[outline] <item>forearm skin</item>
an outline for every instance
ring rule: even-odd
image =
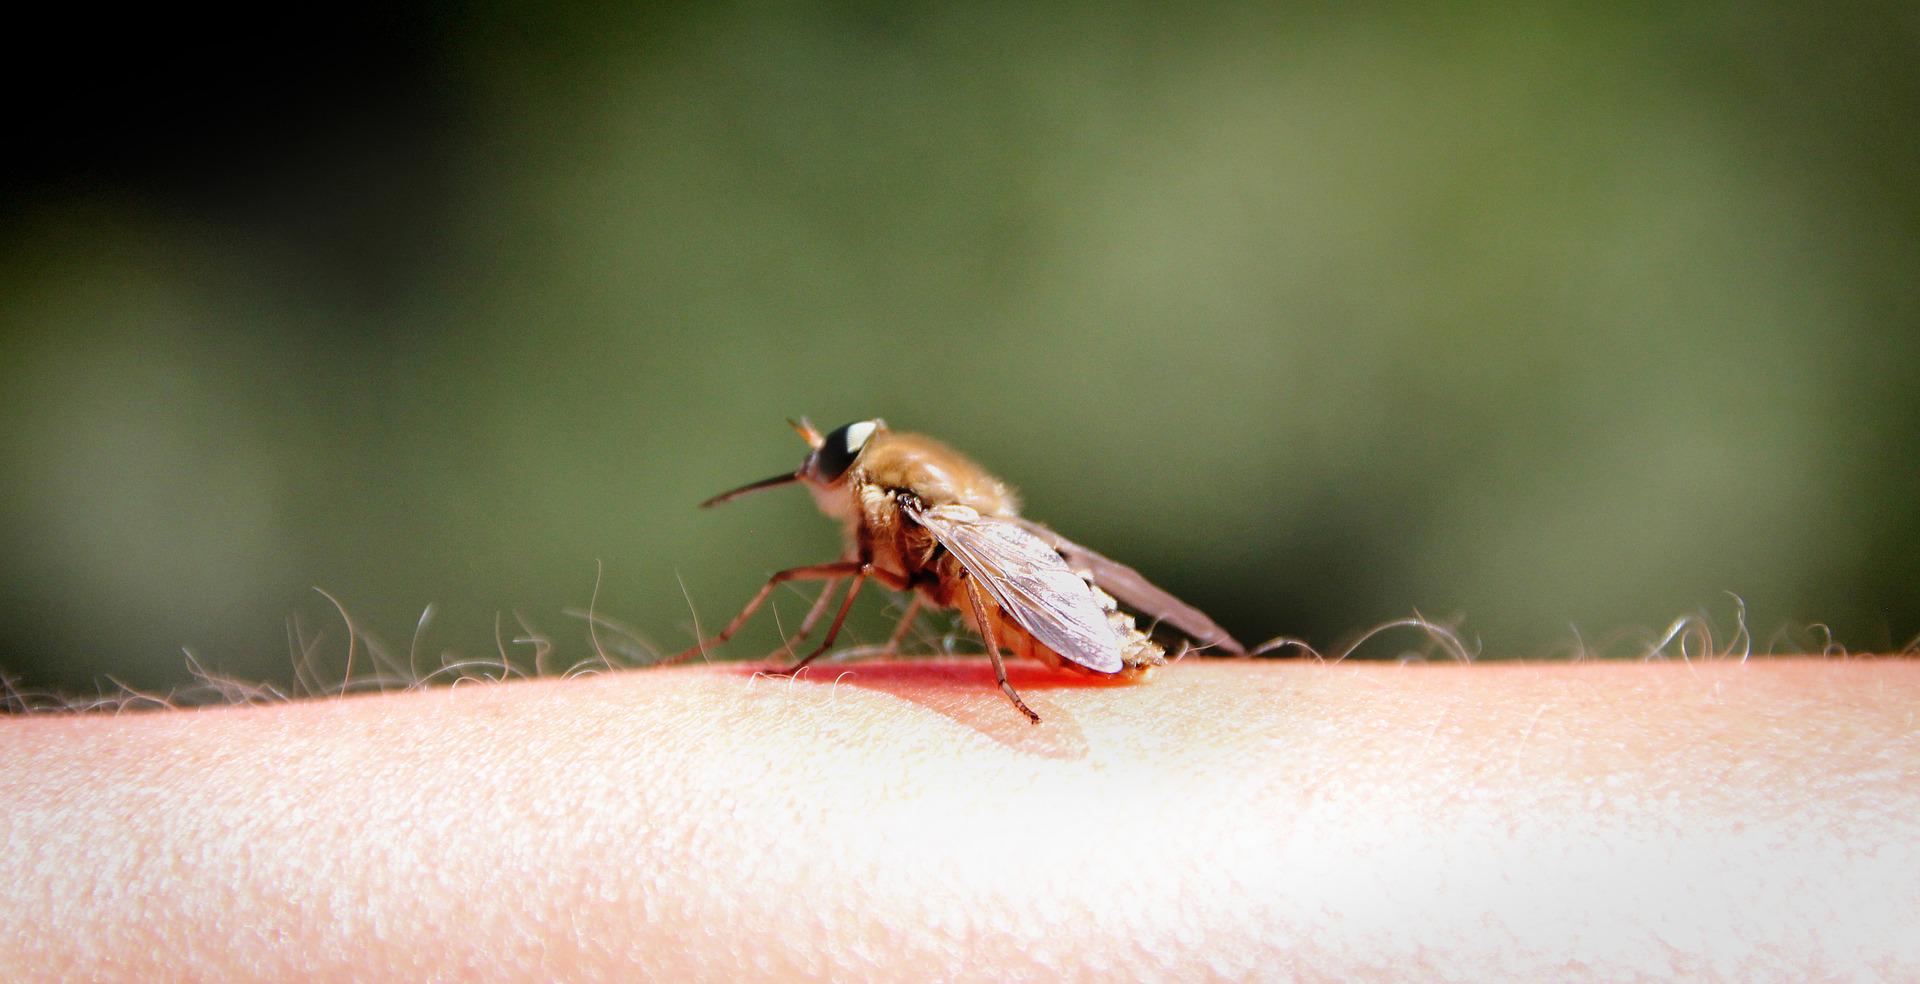
[[[0,964],[7,979],[762,978],[962,979],[1145,978],[1772,980],[1920,977],[1920,664],[1895,660],[1413,666],[1187,659],[1140,686],[1096,686],[1038,671],[1013,677],[1045,723],[1031,727],[996,690],[984,662],[848,664],[785,681],[735,666],[694,667],[256,707],[0,719]]]

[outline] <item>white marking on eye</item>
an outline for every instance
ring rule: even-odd
[[[849,452],[857,454],[864,446],[876,429],[876,421],[866,421],[849,425],[846,434],[847,448]]]

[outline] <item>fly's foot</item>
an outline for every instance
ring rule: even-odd
[[[1010,684],[1002,682],[1001,688],[1012,704],[1028,718],[1033,725],[1041,724],[1041,718],[1030,708],[1026,704]]]

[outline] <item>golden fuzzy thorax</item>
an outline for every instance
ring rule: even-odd
[[[1018,515],[1018,501],[1011,489],[971,460],[934,439],[917,434],[882,431],[871,437],[854,468],[855,481],[910,491],[929,507],[948,504],[967,505],[986,517],[1012,518]]]

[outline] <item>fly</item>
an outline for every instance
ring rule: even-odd
[[[787,645],[809,636],[843,580],[851,583],[822,642],[783,673],[793,673],[830,649],[862,587],[870,580],[913,596],[888,648],[896,648],[922,608],[956,609],[985,642],[1001,691],[1032,723],[1041,721],[1009,683],[1002,652],[1100,676],[1139,680],[1167,662],[1166,651],[1120,607],[1122,603],[1204,646],[1238,655],[1245,649],[1209,617],[1149,582],[1137,572],[1020,516],[1017,498],[1005,484],[944,444],[922,435],[892,431],[879,418],[851,423],[823,435],[804,420],[790,423],[812,449],[798,469],[725,492],[700,504],[708,508],[752,491],[794,483],[807,485],[821,511],[843,523],[848,547],[841,560],[783,570],[773,574],[737,617],[718,633],[668,661],[679,662],[733,637],[780,584],[800,580],[824,580],[828,584]]]

